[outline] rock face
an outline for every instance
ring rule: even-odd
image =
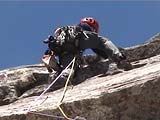
[[[125,49],[124,51],[125,53],[128,57],[129,61],[134,61],[142,59],[144,59],[155,56],[156,55],[160,54],[160,47],[159,45],[160,33],[157,34],[150,39],[150,40],[145,43],[146,44],[136,46],[129,48]]]
[[[127,59],[132,62],[134,69],[128,71],[124,71],[117,68],[115,64],[110,62],[106,60],[102,60],[98,57],[94,56],[85,56],[83,59],[83,64],[89,64],[88,66],[86,65],[81,69],[77,73],[77,77],[74,78],[72,82],[74,87],[69,86],[68,90],[66,94],[62,105],[61,106],[67,115],[74,120],[160,120],[160,54],[160,34],[158,33],[147,42],[142,45],[136,46],[129,48],[121,49],[127,55]],[[48,92],[42,96],[38,100],[37,98],[40,94],[47,86],[48,74],[46,69],[41,63],[36,65],[22,66],[20,67],[12,68],[1,71],[0,72],[0,120],[59,120],[64,119],[57,105],[62,95],[63,91],[62,85],[57,91]],[[28,110],[36,112],[34,114],[28,111]],[[43,115],[48,113],[48,116]]]
[[[48,75],[49,74],[45,73],[44,74],[45,70],[44,66],[40,65],[36,65],[21,67],[13,68],[1,71],[0,74],[0,105],[2,105],[10,103],[18,99],[25,91],[30,89],[37,85],[44,84],[47,79]],[[42,74],[39,72],[44,71],[43,73]]]

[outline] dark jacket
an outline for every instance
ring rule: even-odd
[[[50,48],[46,51],[53,51],[55,55],[59,57],[59,62],[63,67],[63,68],[67,66],[68,63],[72,60],[75,55],[80,53],[87,49],[92,49],[95,53],[104,58],[104,59],[109,58],[116,62],[120,61],[122,57],[122,55],[118,48],[108,39],[104,37],[100,36],[96,33],[95,32],[87,31],[84,30],[78,26],[64,26],[66,27],[61,27],[59,32],[49,37],[48,48]],[[47,52],[46,53],[47,55]]]

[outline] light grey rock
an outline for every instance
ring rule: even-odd
[[[68,114],[71,118],[75,118],[77,116],[83,117],[87,120],[145,120],[149,119],[158,120],[160,116],[160,109],[159,105],[160,101],[160,61],[156,60],[160,58],[160,56],[156,56],[150,59],[145,66],[128,71],[124,71],[121,73],[113,75],[109,75],[104,77],[99,76],[95,76],[73,87],[73,89],[69,87],[64,100],[62,107],[67,115]],[[46,93],[40,100],[33,102],[38,97],[36,96],[21,99],[14,102],[9,105],[1,106],[0,113],[0,120],[21,120],[22,118],[26,120],[49,120],[53,119],[53,118],[27,113],[27,109],[31,106],[31,110],[52,115],[61,115],[61,114],[57,107],[57,104],[61,97],[63,89],[58,90],[53,92]],[[142,62],[147,62],[145,61],[139,61]]]
[[[134,69],[127,71],[122,70],[117,68],[115,64],[110,62],[106,60],[103,60],[99,57],[94,55],[86,56],[82,58],[83,67],[77,72],[77,76],[72,80],[74,87],[69,87],[63,102],[62,107],[66,114],[75,120],[134,120],[159,120],[160,116],[160,54],[160,35],[159,33],[145,43],[145,44],[128,48],[122,49],[123,52],[127,55],[127,59],[132,62]],[[57,106],[63,92],[63,87],[55,91],[44,94],[40,99],[36,100],[37,96],[47,87],[48,73],[46,68],[41,64],[35,65],[23,66],[7,69],[0,72],[0,120],[56,120],[60,120],[60,118],[54,118],[28,113],[28,109],[38,112],[58,116],[56,115],[63,116]]]
[[[48,78],[48,73],[45,73],[45,69],[46,70],[41,64],[37,65],[31,66],[33,65],[27,66],[17,67],[8,69],[1,71],[0,72],[0,105],[7,104],[8,104],[15,101],[16,100],[26,91],[31,89],[38,85],[40,85],[46,83]]]

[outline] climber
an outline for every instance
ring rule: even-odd
[[[52,76],[51,77],[50,82],[67,66],[74,57],[74,56],[78,56],[76,58],[82,54],[84,50],[88,49],[92,49],[95,53],[105,59],[108,58],[115,62],[119,68],[121,65],[121,61],[125,61],[126,59],[125,55],[123,55],[117,47],[108,39],[99,35],[98,34],[99,26],[98,21],[91,17],[86,17],[81,19],[78,25],[72,26],[67,26],[61,27],[56,29],[53,36],[52,35],[48,37],[49,38],[43,41],[48,44],[48,48],[45,53],[46,57],[48,55],[54,54],[52,55],[59,58],[54,59],[55,64],[54,65],[56,73]],[[63,74],[63,75],[59,78],[64,80],[58,80],[61,81],[65,81],[69,73],[70,69],[69,67]],[[76,64],[72,73],[72,78],[75,72],[75,71],[78,67],[78,62],[76,62]],[[50,72],[52,72],[52,70],[48,67],[47,67]],[[57,60],[58,62],[55,61]]]

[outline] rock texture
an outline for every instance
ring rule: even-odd
[[[66,114],[74,120],[160,120],[160,54],[160,32],[148,41],[141,45],[123,49],[121,50],[127,55],[127,59],[132,62],[134,69],[128,71],[124,71],[117,68],[115,64],[110,62],[106,60],[102,60],[98,57],[94,56],[85,56],[83,59],[83,64],[90,64],[85,66],[77,72],[77,77],[73,79],[74,87],[69,87],[63,102],[62,107]],[[60,111],[57,106],[63,92],[63,88],[44,94],[40,99],[36,100],[39,94],[47,87],[47,83],[48,75],[46,68],[41,64],[36,65],[22,66],[20,67],[12,68],[1,71],[0,72],[0,120],[59,120],[64,119]],[[29,107],[31,111],[35,111],[37,114],[35,114],[28,112]],[[49,115],[48,117],[43,115],[45,113]],[[40,113],[42,115],[37,115]],[[59,116],[59,118],[55,117]]]
[[[135,61],[137,60],[144,59],[155,56],[156,55],[160,54],[160,48],[159,41],[160,33],[159,33],[154,36],[148,41],[142,45],[134,46],[135,47],[126,48],[124,51],[125,53],[128,57],[129,61]]]

